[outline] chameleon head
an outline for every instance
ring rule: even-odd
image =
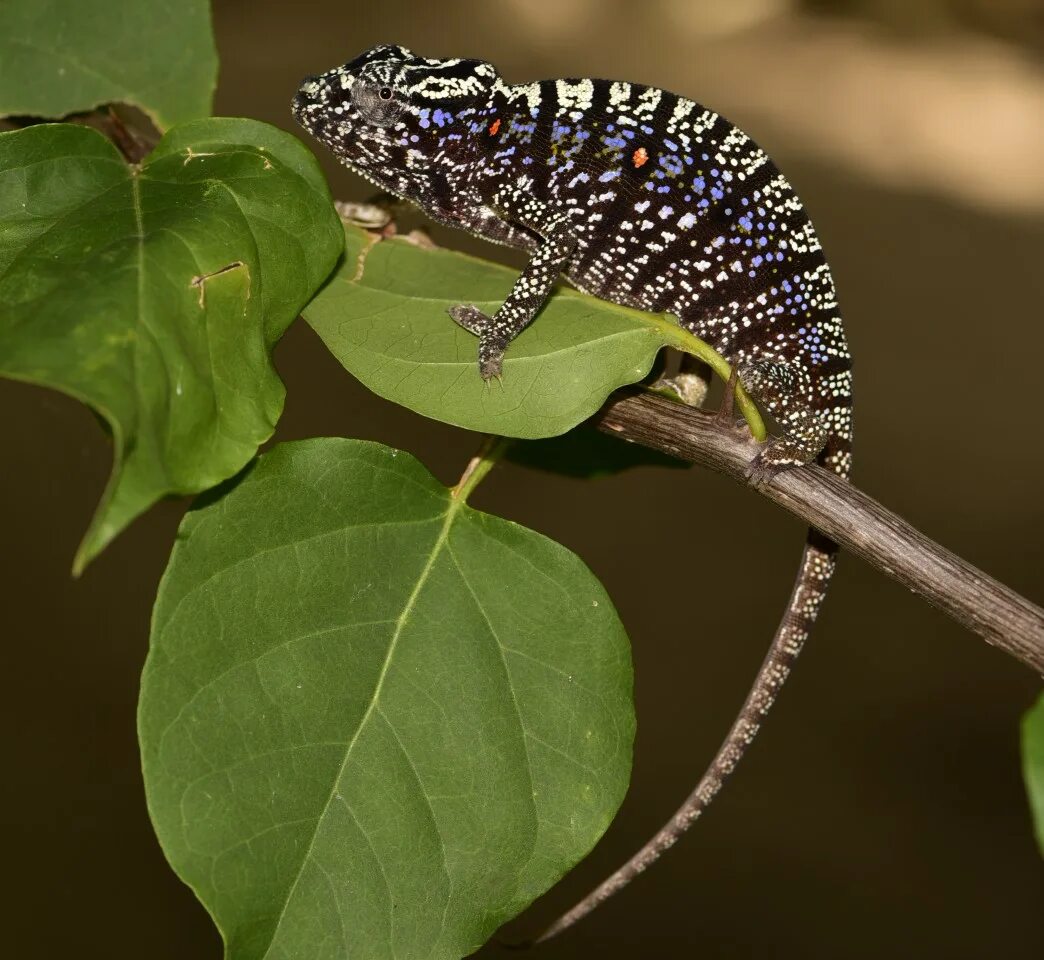
[[[467,118],[489,100],[498,76],[493,65],[477,60],[423,58],[398,45],[378,45],[351,61],[324,74],[304,80],[291,105],[295,118],[348,166],[385,189],[412,198],[416,191],[412,178],[422,182],[433,164],[463,138],[449,134],[467,132]]]

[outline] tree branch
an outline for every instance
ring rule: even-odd
[[[950,617],[1044,676],[1044,611],[930,539],[864,493],[821,467],[811,465],[779,473],[761,493],[945,612]],[[758,448],[744,427],[734,427],[711,414],[647,392],[623,391],[614,394],[591,422],[602,431],[714,469],[747,484],[746,471]]]

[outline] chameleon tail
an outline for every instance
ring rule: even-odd
[[[836,562],[837,545],[815,530],[810,530],[797,577],[786,609],[769,649],[739,714],[711,764],[696,787],[668,823],[625,864],[536,938],[534,944],[549,940],[573,925],[627,885],[654,862],[679,839],[703,812],[720,790],[755,737],[810,632],[826,593]],[[847,472],[849,441],[847,437],[833,437],[818,459],[843,475]]]

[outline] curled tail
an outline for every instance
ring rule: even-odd
[[[545,942],[573,925],[630,882],[652,864],[681,837],[703,812],[720,790],[753,740],[775,700],[810,632],[827,591],[836,561],[837,545],[812,528],[808,535],[801,563],[789,601],[768,651],[739,713],[713,760],[696,787],[669,821],[638,853],[536,938],[535,943]],[[850,435],[832,436],[817,460],[841,475],[847,476],[850,459]]]

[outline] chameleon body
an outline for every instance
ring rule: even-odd
[[[747,135],[711,110],[683,97],[641,84],[587,79],[559,79],[509,86],[490,63],[478,60],[422,58],[399,46],[378,46],[341,67],[304,82],[293,103],[295,117],[345,164],[384,190],[417,204],[434,220],[528,252],[530,258],[504,304],[491,317],[464,303],[449,310],[454,320],[478,337],[479,374],[487,379],[499,375],[508,343],[536,316],[562,272],[578,288],[597,297],[642,310],[669,313],[728,360],[748,392],[774,416],[782,434],[765,444],[756,467],[764,479],[774,471],[815,460],[847,478],[851,461],[851,363],[830,271],[806,211],[777,167]],[[633,859],[544,934],[542,940],[565,928],[629,881],[668,848],[706,807],[753,738],[810,630],[833,570],[836,546],[812,531],[786,612],[747,701],[706,774],[674,818]]]

